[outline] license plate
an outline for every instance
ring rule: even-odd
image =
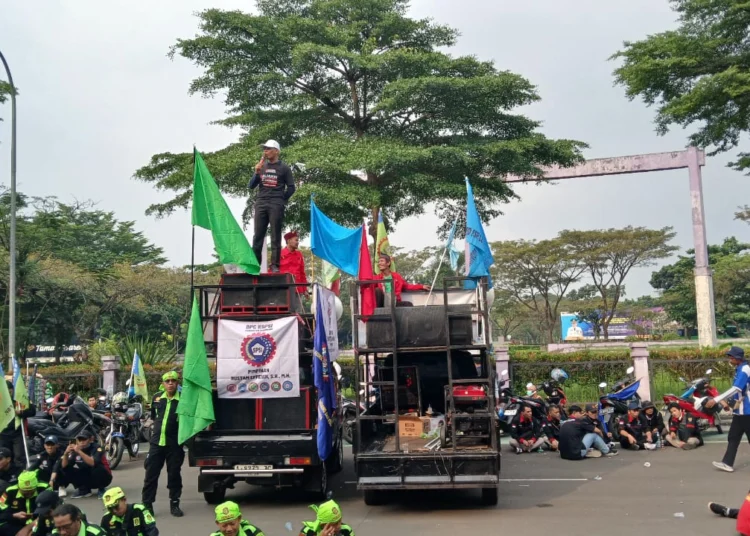
[[[602,413],[606,415],[614,412],[614,408],[612,407],[607,407],[602,410]]]
[[[273,465],[236,465],[233,469],[240,471],[269,471],[273,470]]]
[[[510,409],[512,410],[508,410],[504,411],[504,416],[515,416],[517,413],[517,409]]]

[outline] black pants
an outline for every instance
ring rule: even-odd
[[[84,464],[78,468],[72,465],[63,468],[57,479],[56,483],[60,486],[64,487],[68,485],[72,485],[79,490],[101,490],[106,488],[112,481],[112,474],[107,468],[101,465],[97,465],[93,467]]]
[[[627,438],[621,435],[619,440],[621,447],[625,449],[629,449],[633,446]],[[633,445],[637,445],[641,450],[645,449],[645,439],[636,437],[636,443]]]
[[[142,502],[151,504],[155,502],[156,495],[160,473],[165,463],[167,467],[167,485],[170,501],[179,501],[182,489],[181,467],[183,463],[185,454],[182,446],[169,446],[163,447],[150,445],[150,450],[144,463],[145,471],[144,486],[142,492]]]
[[[4,436],[0,437],[0,447],[7,448],[12,452],[14,463],[25,466],[26,459],[23,444],[23,438],[20,432],[10,437],[8,436]]]
[[[750,415],[734,415],[732,421],[728,435],[728,445],[722,462],[731,467],[734,464],[738,448],[744,434],[750,443]]]
[[[278,203],[256,202],[254,221],[253,251],[259,263],[261,262],[263,244],[269,224],[271,229],[271,252],[268,264],[270,270],[273,268],[278,269],[280,265],[281,241],[285,205]]]

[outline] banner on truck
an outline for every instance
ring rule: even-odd
[[[334,292],[319,285],[317,285],[319,293],[313,293],[313,311],[317,311],[317,299],[320,295],[323,322],[329,355],[331,361],[336,361],[339,356],[338,331],[336,304],[338,299]]]
[[[281,398],[296,397],[300,395],[299,367],[298,320],[295,316],[271,321],[259,322],[247,322],[219,319],[217,350],[217,390],[220,398]]]

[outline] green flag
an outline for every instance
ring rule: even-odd
[[[188,330],[183,369],[183,385],[177,412],[178,416],[178,444],[183,443],[215,422],[210,374],[204,342],[202,324],[197,300],[194,298]]]
[[[194,154],[194,183],[192,213],[192,224],[212,231],[215,248],[222,264],[235,264],[248,274],[258,274],[260,270],[260,265],[243,231],[232,214],[217,185],[210,173],[200,153],[195,149]]]
[[[375,274],[379,274],[378,261],[381,254],[391,255],[391,249],[385,225],[382,216],[382,212],[380,212],[378,218],[378,222],[375,247],[375,251],[374,270]],[[390,271],[395,272],[395,262],[391,259]]]
[[[18,409],[22,411],[28,409],[30,405],[28,393],[20,367],[19,363],[15,357],[12,358],[13,372],[13,380],[14,392],[13,399],[14,397]],[[16,415],[15,422],[15,427],[18,428],[22,423],[22,419]]]
[[[0,393],[0,430],[4,430],[8,424],[14,420],[15,414],[15,408],[13,407],[13,403],[6,381],[4,381],[5,374],[1,364],[0,365],[0,381]]]

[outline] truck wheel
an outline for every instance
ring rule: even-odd
[[[364,501],[366,505],[371,506],[377,506],[385,504],[385,495],[382,490],[365,490],[364,495]]]
[[[217,505],[223,502],[225,498],[226,492],[226,488],[220,487],[212,491],[203,493],[205,501],[211,505]]]
[[[335,450],[325,462],[326,466],[327,472],[331,474],[335,474],[341,472],[343,468],[343,459],[344,455],[343,450],[343,439],[342,435],[339,435],[337,446]]]
[[[482,488],[482,497],[481,501],[482,505],[487,506],[496,506],[498,503],[498,487],[492,488]]]

